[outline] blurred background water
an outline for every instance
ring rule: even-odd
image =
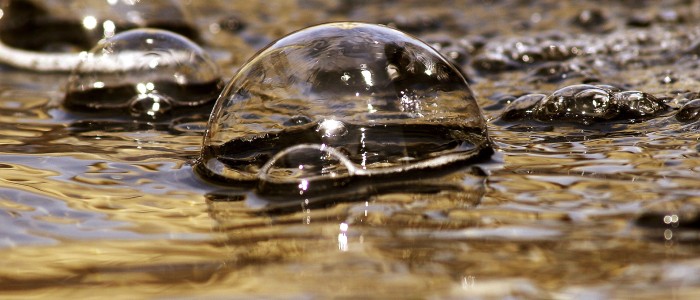
[[[323,22],[351,20],[389,25],[415,35],[450,59],[466,76],[485,117],[496,152],[490,162],[481,165],[486,177],[468,168],[412,183],[432,186],[432,193],[390,190],[347,201],[342,194],[328,205],[309,207],[302,203],[286,213],[256,213],[249,186],[216,185],[197,176],[192,167],[199,154],[208,114],[207,110],[155,121],[69,110],[61,106],[69,73],[38,72],[5,66],[0,71],[0,252],[0,294],[5,298],[134,298],[394,298],[574,298],[692,298],[700,294],[699,218],[700,190],[697,122],[698,48],[700,4],[690,1],[399,1],[287,0],[283,1],[159,1],[141,19],[162,21],[122,27],[154,26],[182,29],[211,56],[226,82],[259,49],[290,32]],[[521,95],[546,94],[577,84],[610,85],[622,91],[641,91],[656,98],[668,108],[642,118],[595,119],[584,125],[565,118],[501,120],[500,115]],[[7,26],[0,39],[11,46],[40,51],[80,51],[112,33],[103,23],[112,19],[117,26],[132,9],[125,0],[126,13],[99,1],[36,2],[47,9],[39,20],[63,19],[51,28],[64,40],[85,41],[69,45],[49,46],[8,40],[7,36],[27,36],[23,28]],[[3,18],[9,18],[12,1],[5,1]]]

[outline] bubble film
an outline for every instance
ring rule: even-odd
[[[316,144],[334,148],[363,170],[385,170],[393,172],[420,167],[435,167],[471,159],[478,155],[491,151],[484,120],[463,75],[439,53],[422,42],[397,30],[382,26],[360,23],[331,23],[308,28],[291,34],[269,45],[243,66],[226,87],[215,105],[204,140],[200,169],[211,175],[228,180],[255,180],[262,166],[275,155],[286,148],[303,144]]]
[[[116,111],[137,117],[154,118],[167,114],[172,110],[200,106],[215,99],[222,85],[218,68],[200,47],[184,37],[168,31],[153,29],[135,29],[118,34],[111,38],[102,41],[87,54],[73,72],[67,85],[64,105],[69,109],[83,111]]]

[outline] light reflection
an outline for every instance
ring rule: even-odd
[[[678,223],[679,219],[678,215],[674,215],[676,214],[672,215],[666,215],[663,220],[665,224],[671,224]]]
[[[462,279],[461,285],[463,289],[473,289],[475,286],[475,276],[470,275],[468,276],[464,276]]]
[[[89,30],[92,30],[96,28],[97,24],[97,20],[95,17],[91,16],[87,16],[83,19],[82,23],[85,28]]]
[[[139,94],[144,95],[151,93],[155,90],[155,86],[152,82],[149,82],[145,83],[139,83],[136,85],[136,89]]]
[[[299,183],[298,187],[299,189],[299,194],[301,195],[305,194],[303,193],[308,190],[309,183],[308,180],[304,179]],[[302,169],[304,168],[300,164],[299,168]],[[307,200],[306,200],[307,202],[309,201]]]
[[[110,38],[114,36],[116,28],[116,26],[114,22],[110,20],[107,20],[103,22],[103,34],[105,38]]]
[[[217,23],[213,23],[208,26],[209,30],[212,34],[216,34],[220,32],[221,30],[221,26]]]
[[[309,203],[309,199],[304,199],[301,204],[302,212],[303,213],[306,215],[302,217],[302,223],[308,225],[310,224],[311,220],[311,215],[310,217],[311,209],[308,207]]]
[[[347,130],[343,122],[331,119],[326,119],[321,122],[318,127],[317,131],[322,133],[323,137],[331,137],[340,136],[344,134]]]
[[[366,84],[370,87],[374,86],[374,83],[372,78],[372,74],[370,70],[369,71],[366,64],[362,64],[361,67],[361,74],[363,77]]]
[[[673,231],[670,229],[666,229],[664,232],[664,238],[667,240],[671,240],[673,237]]]
[[[349,249],[347,233],[349,226],[347,223],[341,223],[339,226],[340,232],[338,235],[338,244],[339,250],[345,252]]]

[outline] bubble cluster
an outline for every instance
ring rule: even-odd
[[[583,55],[586,48],[584,44],[572,41],[569,36],[561,36],[553,34],[547,34],[523,39],[510,39],[487,44],[481,53],[476,56],[472,62],[472,66],[477,70],[483,73],[508,71],[515,70],[540,63],[564,61],[577,56]]]
[[[244,65],[225,88],[215,106],[211,116],[198,169],[206,175],[229,181],[256,181],[265,164],[287,148],[305,145],[294,151],[308,151],[322,156],[330,153],[344,158],[337,160],[352,163],[351,169],[363,170],[360,174],[395,173],[413,169],[434,168],[464,162],[487,155],[491,150],[484,121],[472,92],[460,72],[442,56],[424,43],[397,30],[382,26],[360,23],[332,23],[311,27],[291,34],[273,43]],[[274,162],[264,171],[279,170]]]
[[[183,36],[163,30],[149,29],[134,29],[116,35],[103,41],[87,53],[71,75],[67,85],[64,106],[73,110],[91,112],[119,112],[149,119],[156,118],[167,114],[174,109],[198,107],[214,100],[218,94],[222,85],[218,68],[201,48]]]
[[[595,122],[608,121],[626,121],[633,122],[653,117],[668,110],[668,106],[662,101],[649,94],[638,91],[624,91],[608,85],[592,85],[583,84],[564,87],[547,96],[540,94],[528,94],[515,99],[504,111],[500,119],[506,121],[525,120],[530,119],[543,122],[570,122],[588,125]]]

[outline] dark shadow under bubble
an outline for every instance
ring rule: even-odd
[[[239,184],[234,188],[242,189],[251,188],[250,192],[243,193],[239,190],[231,190],[230,186],[215,192],[209,193],[206,197],[209,202],[244,202],[243,207],[238,203],[238,212],[257,213],[270,213],[275,214],[296,212],[302,206],[306,208],[319,208],[330,207],[342,202],[349,202],[366,201],[374,196],[399,193],[406,194],[427,195],[441,193],[472,193],[476,190],[483,190],[486,173],[477,166],[464,167],[477,162],[481,162],[492,155],[493,149],[486,148],[475,154],[473,158],[460,164],[404,171],[399,173],[375,174],[368,176],[323,176],[308,180],[303,179],[283,181],[273,181],[259,180],[255,186]]]
[[[111,111],[99,110],[101,111],[68,111],[61,107],[52,109],[50,113],[57,119],[68,124],[67,128],[72,134],[83,133],[92,131],[115,132],[122,132],[152,130],[167,132],[177,135],[185,135],[190,134],[201,135],[206,129],[206,123],[214,103],[206,103],[202,105],[191,107],[176,107],[171,109],[168,114],[158,115],[158,118],[145,117],[139,118],[131,116],[127,114],[118,114]]]
[[[477,205],[485,191],[485,172],[478,167],[471,167],[459,170],[453,167],[396,174],[389,176],[379,176],[367,178],[351,178],[337,185],[338,181],[330,180],[310,182],[308,191],[316,188],[316,192],[299,195],[299,184],[278,184],[272,185],[260,182],[257,188],[251,191],[244,191],[245,187],[229,187],[208,193],[206,198],[215,219],[217,215],[228,215],[219,210],[228,210],[232,212],[248,214],[288,214],[314,208],[328,208],[344,202],[350,202],[369,201],[378,196],[390,194],[401,194],[414,195],[419,197],[445,193],[465,195],[465,199],[470,199],[468,205]],[[225,223],[226,220],[216,220]]]

